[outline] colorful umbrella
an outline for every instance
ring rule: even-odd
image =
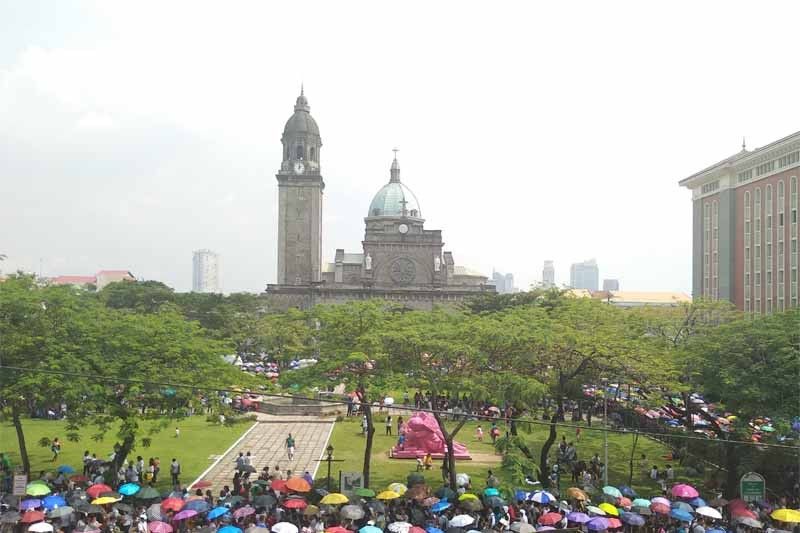
[[[25,512],[22,516],[20,520],[21,523],[31,523],[38,522],[44,520],[45,516],[43,512],[39,511],[30,510]]]
[[[213,520],[220,517],[226,515],[230,510],[226,507],[217,507],[208,512],[207,516],[209,520]]]
[[[71,515],[74,511],[73,507],[67,506],[64,506],[53,509],[47,513],[48,518],[62,518]]]
[[[620,519],[613,517],[609,518],[606,518],[606,519],[608,523],[609,529],[614,529],[618,528],[623,527],[623,524]]]
[[[666,515],[670,513],[670,507],[661,503],[651,503],[650,509],[655,513],[659,514]]]
[[[659,496],[660,497],[655,497],[651,499],[651,504],[660,504],[665,505],[669,508],[671,506],[671,502],[667,499]]]
[[[28,531],[34,533],[48,533],[54,531],[53,525],[45,522],[39,522],[32,525],[28,528]]]
[[[132,483],[126,483],[119,487],[118,492],[122,495],[127,496],[131,496],[135,494],[141,490],[140,484]]]
[[[271,529],[273,533],[298,533],[298,527],[290,522],[280,522],[273,525]]]
[[[618,507],[628,508],[632,507],[632,502],[629,498],[623,496],[623,497],[619,498],[617,502]]]
[[[308,505],[306,501],[302,499],[298,498],[290,498],[284,502],[283,506],[288,509],[305,509]]]
[[[634,489],[626,485],[620,485],[622,486],[618,487],[623,496],[629,498],[633,499],[637,497],[637,494]]]
[[[595,515],[601,516],[605,516],[606,514],[604,510],[596,506],[587,506],[587,512],[588,512]]]
[[[249,516],[255,513],[255,509],[250,506],[246,506],[238,509],[233,512],[233,518],[237,519]]]
[[[190,509],[186,509],[179,512],[174,515],[173,520],[178,521],[184,520],[192,517],[197,515],[198,512]]]
[[[377,527],[371,525],[367,525],[359,529],[359,533],[383,533],[383,530]]]
[[[98,498],[102,492],[107,492],[112,491],[112,488],[107,485],[100,483],[102,484],[96,484],[89,487],[86,491],[87,495],[92,498]]]
[[[632,513],[623,513],[621,517],[622,521],[627,524],[634,526],[641,526],[645,524],[645,519],[638,514]]]
[[[696,513],[699,515],[708,517],[714,519],[721,519],[722,517],[721,513],[717,510],[713,508],[706,506],[701,506],[696,509]]]
[[[689,485],[685,484],[678,484],[672,487],[671,492],[672,496],[679,498],[691,499],[699,496],[698,491],[693,487]]]
[[[95,505],[105,505],[121,501],[117,498],[106,496],[104,496],[99,498],[94,499],[91,503]]]
[[[463,494],[462,494],[458,497],[458,501],[464,501],[470,499],[477,500],[479,499],[477,495],[470,493],[465,493]]]
[[[19,507],[20,510],[25,510],[34,509],[43,505],[42,499],[32,498],[31,499],[21,500]]]
[[[140,489],[136,494],[136,498],[143,500],[151,499],[160,498],[160,493],[153,487],[146,486]]]
[[[632,501],[632,507],[648,507],[651,505],[651,501],[643,498],[638,498]]]
[[[331,493],[324,496],[320,502],[320,503],[324,504],[333,505],[345,504],[349,502],[349,500],[344,494],[338,493]]]
[[[531,497],[531,500],[542,505],[546,505],[552,502],[557,500],[554,495],[546,491],[535,491]]]
[[[474,518],[469,515],[465,515],[457,515],[452,518],[449,522],[449,527],[458,527],[456,528],[464,527],[470,525],[474,522]]]
[[[498,489],[494,487],[488,487],[483,491],[484,496],[499,496],[500,493]]]
[[[772,512],[770,516],[775,520],[788,523],[800,523],[800,511],[791,509],[787,509],[778,509]]]
[[[290,490],[297,492],[305,493],[311,491],[311,486],[306,480],[301,477],[294,477],[289,479],[286,483],[286,487]]]
[[[46,497],[42,500],[42,504],[44,508],[48,510],[60,507],[66,506],[67,504],[66,500],[62,496],[58,495],[51,495]]]
[[[42,496],[50,494],[51,490],[46,484],[33,482],[34,483],[29,483],[26,487],[26,494],[32,496]]]
[[[607,520],[602,517],[594,517],[584,525],[590,531],[602,531],[608,529],[609,525]]]
[[[280,492],[287,492],[287,481],[280,479],[274,479],[270,484],[270,489]]]
[[[442,500],[432,506],[431,509],[432,512],[437,513],[441,512],[451,507],[451,503],[450,503],[445,500]]]
[[[208,504],[205,500],[199,499],[197,500],[193,500],[186,503],[183,510],[190,510],[194,511],[198,513],[202,513],[210,509]]]
[[[217,533],[242,533],[242,531],[240,528],[228,525],[219,529]]]
[[[167,498],[161,502],[161,509],[164,511],[170,510],[178,512],[182,509],[185,504],[184,500],[177,498]]]
[[[619,512],[616,507],[608,503],[602,503],[597,506],[604,511],[606,515],[615,516],[619,516]]]
[[[686,511],[681,509],[675,508],[670,511],[670,516],[675,519],[684,522],[690,523],[693,519],[693,515]]]
[[[542,525],[548,525],[553,526],[561,521],[563,518],[561,514],[553,512],[548,512],[539,517],[538,523]]]
[[[694,511],[692,507],[692,506],[685,502],[675,501],[677,502],[672,502],[671,507],[673,509],[679,509],[686,512],[691,513],[695,512]]]
[[[603,493],[613,497],[618,498],[622,497],[622,492],[621,494],[620,490],[615,487],[611,486],[605,486],[602,490]]]
[[[570,512],[567,516],[568,523],[569,522],[581,524],[588,522],[591,518],[587,514],[580,512]]]
[[[379,500],[390,500],[395,499],[401,497],[399,496],[401,495],[394,491],[390,490],[385,490],[387,491],[383,491],[375,497]]]
[[[407,488],[404,484],[400,483],[391,483],[387,488],[388,490],[393,491],[397,493],[401,496],[405,494],[405,493],[408,489]]]
[[[354,491],[354,494],[361,497],[368,498],[375,497],[376,495],[375,491],[371,489],[367,488],[359,488]]]
[[[67,474],[71,474],[75,473],[75,469],[69,465],[60,465],[57,470],[58,473]]]
[[[325,533],[353,533],[352,531],[340,526],[334,526],[325,529]]]

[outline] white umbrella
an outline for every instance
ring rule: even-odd
[[[53,532],[54,529],[52,524],[44,522],[39,522],[32,525],[27,530],[34,533],[48,533]]]
[[[394,522],[388,526],[389,531],[396,533],[407,533],[413,525],[407,522],[402,521],[400,522]]]
[[[470,480],[469,476],[467,474],[463,473],[459,473],[456,477],[456,484],[459,486],[465,486],[469,484]]]
[[[528,523],[520,522],[513,522],[510,527],[511,531],[518,533],[533,533],[536,531],[535,527]]]
[[[465,515],[457,515],[452,518],[449,522],[449,527],[464,527],[470,525],[474,523],[474,518],[469,515]]]
[[[271,529],[273,533],[298,533],[298,527],[292,523],[286,522],[280,522],[273,525]]]
[[[394,399],[391,397],[385,397],[383,401],[384,405],[393,405],[394,403]]]
[[[708,517],[714,519],[721,519],[722,517],[721,513],[717,510],[711,507],[707,506],[702,506],[695,509],[696,514]]]
[[[548,504],[557,500],[554,495],[546,491],[537,491],[533,493],[531,498],[534,502],[542,504]]]

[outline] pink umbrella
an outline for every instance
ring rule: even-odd
[[[683,484],[677,484],[671,488],[671,493],[674,497],[690,499],[694,498],[699,497],[698,491],[693,487],[689,485]]]
[[[255,509],[252,507],[248,506],[240,508],[233,513],[233,517],[238,519],[239,518],[245,517],[251,515],[255,513]]]
[[[198,514],[196,510],[186,509],[188,510],[183,510],[176,514],[173,518],[175,521],[179,521],[187,519],[197,515]]]
[[[651,504],[662,504],[667,506],[671,506],[671,502],[666,498],[662,497],[655,497],[651,499]]]
[[[158,521],[152,521],[148,523],[148,528],[151,533],[172,533],[173,529],[170,525],[164,522]]]

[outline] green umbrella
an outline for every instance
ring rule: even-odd
[[[760,427],[761,431],[768,432],[773,432],[775,431],[774,427],[766,425]]]
[[[26,494],[33,496],[40,496],[50,494],[51,490],[46,484],[37,482],[31,482],[26,487]]]
[[[356,495],[362,497],[368,498],[375,497],[376,493],[372,489],[366,488],[359,488],[354,491],[355,496]]]
[[[142,488],[136,493],[135,497],[138,499],[144,500],[160,498],[160,493],[153,487],[147,486]]]

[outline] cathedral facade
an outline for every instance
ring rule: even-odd
[[[267,285],[267,292],[274,307],[281,309],[292,307],[308,308],[320,303],[337,303],[374,298],[388,299],[414,309],[429,309],[438,304],[453,304],[475,295],[495,291],[486,276],[455,264],[452,253],[444,250],[441,230],[426,229],[421,208],[416,196],[400,179],[400,166],[396,156],[391,164],[388,182],[380,188],[373,198],[366,212],[364,238],[360,252],[350,253],[337,248],[333,262],[322,262],[322,209],[325,184],[321,174],[320,159],[321,139],[318,126],[311,115],[307,99],[301,91],[291,116],[285,126],[281,140],[283,147],[283,160],[277,178],[279,191],[278,228],[277,283]]]

